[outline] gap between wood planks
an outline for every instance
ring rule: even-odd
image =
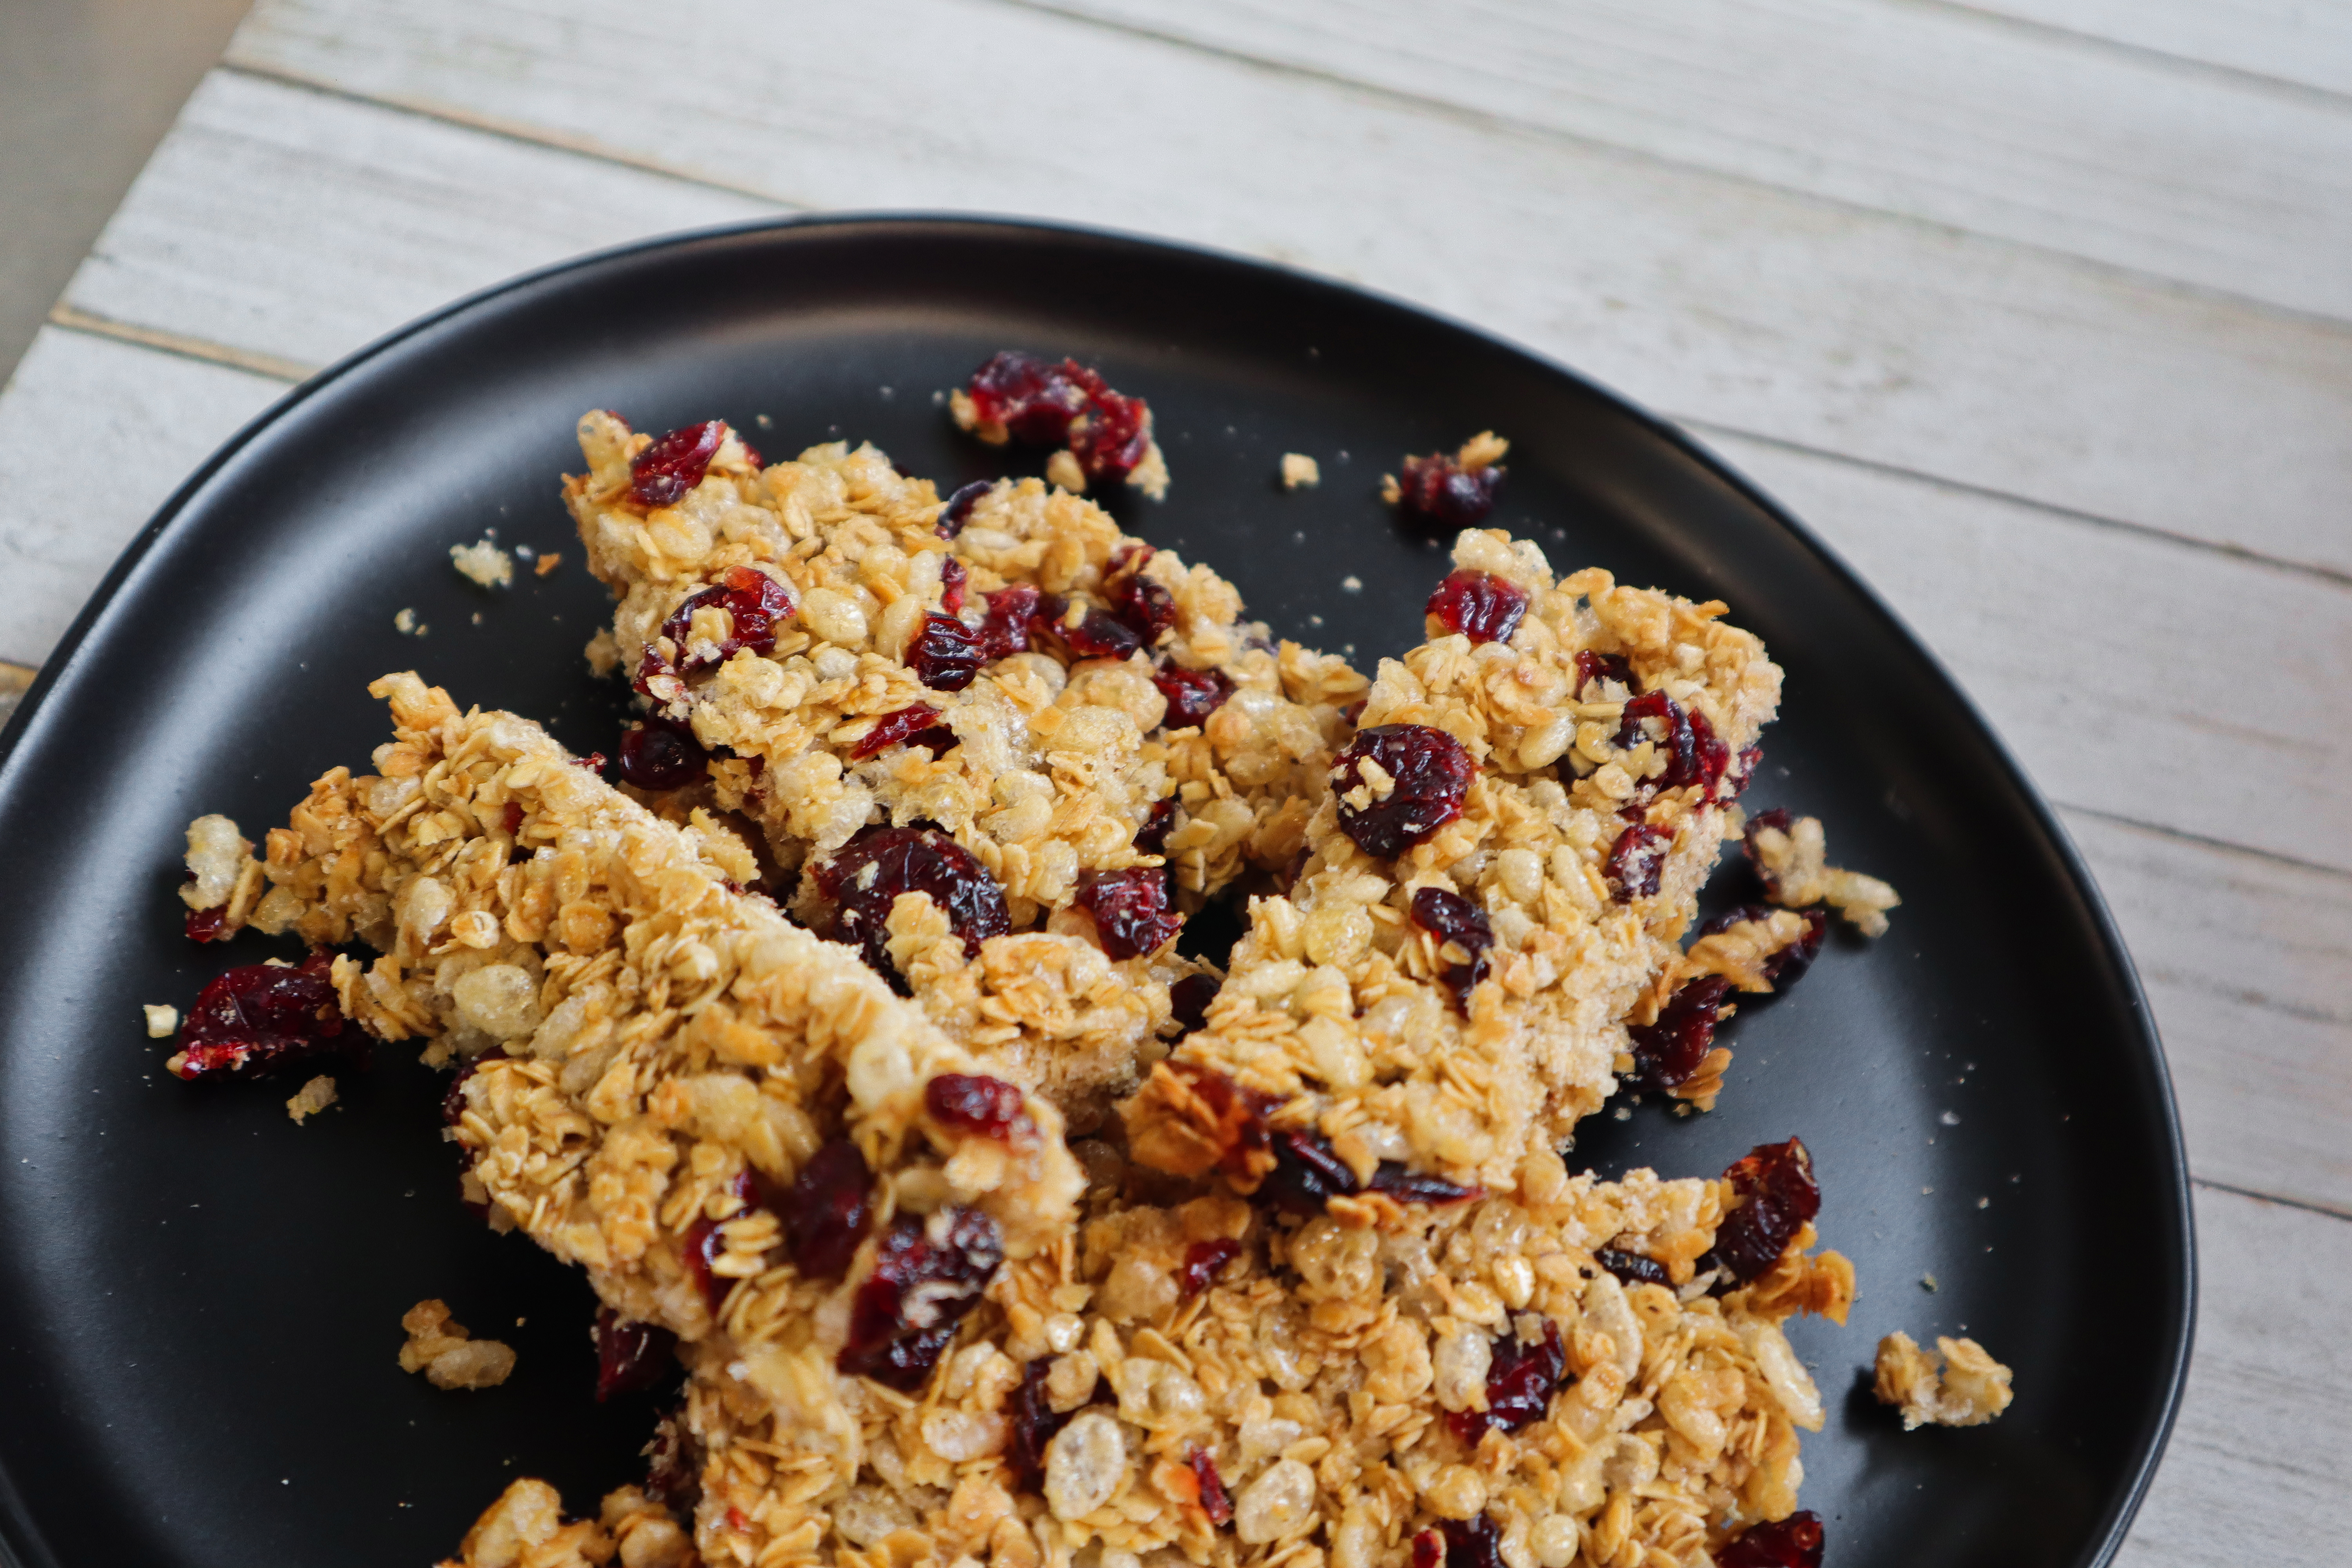
[[[1961,0],[1910,0],[1921,8],[1951,12],[2033,35],[2065,39],[2113,51],[2117,55],[2211,75],[2218,79],[2340,108],[2352,108],[2352,96],[2330,88],[2211,58],[2206,58],[2037,16]]]
[[[2290,1197],[2191,1175],[2190,1186],[2221,1193],[2309,1213],[2335,1220],[2352,1223],[2352,1209],[2333,1206],[2311,1201]]]

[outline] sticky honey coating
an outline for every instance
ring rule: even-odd
[[[1798,936],[1801,923],[1756,931],[1743,954],[1720,942],[1692,959],[1682,949],[1701,886],[1741,822],[1733,800],[1753,764],[1758,736],[1776,710],[1782,676],[1755,636],[1724,622],[1725,606],[1622,585],[1596,568],[1557,579],[1537,547],[1496,531],[1465,531],[1454,548],[1456,568],[1506,581],[1526,597],[1526,612],[1507,641],[1435,635],[1400,659],[1382,661],[1358,721],[1360,734],[1396,725],[1439,732],[1475,766],[1454,816],[1393,856],[1372,853],[1349,834],[1347,813],[1377,811],[1387,798],[1388,774],[1348,774],[1319,799],[1305,832],[1306,862],[1286,894],[1250,900],[1250,923],[1203,1030],[1188,1037],[1125,1110],[1138,1158],[1188,1176],[1220,1167],[1244,1188],[1265,1173],[1267,1155],[1237,1145],[1226,1093],[1202,1091],[1204,1079],[1255,1099],[1274,1125],[1322,1137],[1361,1181],[1391,1160],[1469,1185],[1507,1189],[1529,1151],[1557,1146],[1604,1100],[1631,1060],[1627,1026],[1650,1023],[1685,978],[1744,959],[1749,970]],[[1415,913],[1424,889],[1475,906],[1491,944],[1475,956]],[[1703,721],[1715,762],[1677,783],[1676,727]],[[1719,1047],[1682,1095],[1710,1108],[1729,1055]],[[1475,984],[1462,984],[1472,956],[1482,964]],[[1625,848],[1654,845],[1646,865]]]
[[[760,469],[730,432],[701,481],[669,506],[646,507],[632,489],[630,461],[648,442],[608,414],[590,413],[579,424],[586,470],[564,485],[593,570],[620,601],[591,656],[637,679],[666,716],[688,723],[718,760],[678,800],[740,817],[782,878],[823,862],[875,826],[935,825],[971,855],[1002,891],[1010,929],[968,951],[938,910],[893,913],[890,944],[897,978],[956,1037],[993,1049],[1025,1085],[1041,1088],[1083,1121],[1099,1121],[1171,1034],[1169,984],[1199,970],[1164,947],[1111,958],[1082,895],[1089,876],[1169,866],[1179,908],[1191,910],[1247,872],[1286,868],[1298,855],[1322,777],[1366,683],[1342,661],[1269,638],[1222,577],[1126,534],[1100,506],[1034,480],[1005,481],[964,500],[952,519],[931,482],[900,474],[873,447],[830,444]],[[793,607],[763,647],[730,647],[732,612],[709,605],[679,617],[689,600],[746,570],[782,586]],[[928,684],[917,647],[944,616],[958,637],[984,629],[992,612],[1017,634],[958,689]],[[1192,722],[1171,711],[1161,684],[1189,677],[1207,684],[1216,706]],[[796,913],[822,930],[833,912],[813,878],[798,879]],[[920,710],[929,743],[875,742],[878,729]],[[1117,647],[1090,656],[1087,628],[1108,621]],[[1038,616],[1017,615],[1007,590],[1029,590]]]

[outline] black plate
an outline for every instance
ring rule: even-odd
[[[1750,802],[1822,815],[1838,860],[1887,876],[1906,901],[1874,945],[1841,934],[1801,987],[1738,1018],[1723,1109],[1679,1121],[1654,1105],[1591,1122],[1577,1155],[1603,1168],[1711,1174],[1755,1142],[1802,1133],[1823,1178],[1822,1236],[1854,1258],[1863,1292],[1851,1323],[1796,1328],[1832,1414],[1805,1447],[1805,1501],[1827,1519],[1832,1565],[2103,1563],[2120,1539],[2168,1431],[2191,1334],[2191,1234],[2182,1152],[2158,1044],[2116,934],[2053,817],[1950,680],[1876,600],[1794,521],[1684,436],[1549,363],[1410,308],[1257,264],[1097,233],[955,220],[871,219],[753,226],[629,248],[511,283],[408,329],[297,391],[208,464],[126,552],[12,725],[0,788],[1,939],[13,955],[0,985],[0,1531],[26,1566],[417,1564],[436,1559],[511,1476],[548,1476],[576,1506],[636,1474],[650,1404],[593,1405],[585,1284],[520,1238],[496,1239],[457,1206],[433,1076],[396,1048],[341,1079],[342,1105],[299,1129],[281,1110],[297,1081],[192,1087],[167,1079],[138,1005],[188,1002],[210,973],[271,951],[257,935],[200,950],[178,931],[181,828],[194,814],[225,810],[257,835],[331,764],[365,765],[388,727],[365,682],[412,666],[460,699],[547,719],[574,750],[610,749],[619,704],[577,653],[605,611],[555,496],[582,409],[606,405],[650,429],[722,414],[775,455],[836,436],[869,439],[943,484],[1000,472],[1000,458],[955,433],[935,396],[1002,346],[1076,353],[1152,403],[1175,476],[1167,503],[1116,502],[1132,529],[1227,573],[1279,632],[1372,658],[1412,644],[1444,555],[1376,500],[1382,468],[1492,426],[1514,441],[1500,523],[1540,541],[1555,561],[1727,601],[1787,668],[1788,697]],[[1974,1334],[2018,1369],[2017,1405],[1989,1429],[1906,1433],[1865,1392],[1874,1342],[1893,1329]],[[520,1372],[499,1391],[445,1394],[395,1369],[399,1314],[427,1295],[520,1351]],[[558,574],[489,595],[458,579],[446,552],[485,530],[569,557]],[[1322,459],[1320,489],[1282,494],[1276,458],[1294,449]],[[420,639],[394,629],[404,605],[430,627]]]

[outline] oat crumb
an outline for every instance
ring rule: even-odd
[[[1927,1273],[1922,1276],[1920,1281],[1922,1288],[1930,1292],[1935,1292],[1939,1289],[1938,1282],[1935,1275]]]
[[[289,1117],[299,1125],[308,1117],[320,1112],[337,1100],[335,1080],[330,1076],[321,1074],[308,1080],[297,1093],[286,1101]]]
[[[1343,591],[1353,594],[1361,592],[1364,584],[1357,575],[1349,574],[1342,579],[1340,585]]]
[[[1066,448],[1054,452],[1046,463],[1045,476],[1049,482],[1074,495],[1083,493],[1087,486],[1086,476],[1076,456]]]
[[[425,624],[418,620],[413,608],[404,607],[396,613],[394,621],[396,630],[403,634],[419,637],[425,635],[428,629]]]
[[[1937,1337],[1936,1353],[1927,1352],[1899,1331],[1881,1340],[1875,1358],[1874,1393],[1882,1403],[1900,1408],[1906,1431],[1927,1424],[1954,1426],[1981,1426],[1999,1416],[2012,1402],[2012,1370],[1996,1361],[1973,1339]]]
[[[1285,453],[1280,459],[1280,479],[1285,489],[1312,489],[1319,485],[1319,466],[1313,457],[1297,453]]]
[[[398,1355],[404,1372],[423,1372],[435,1387],[446,1389],[492,1387],[503,1383],[514,1370],[516,1352],[500,1341],[473,1340],[463,1326],[453,1320],[446,1304],[436,1298],[419,1301],[400,1321],[410,1338]]]
[[[450,554],[453,564],[464,575],[484,588],[510,586],[513,579],[513,561],[511,556],[487,538],[472,545],[452,545]]]
[[[554,572],[561,564],[563,558],[561,553],[551,552],[539,556],[534,568],[535,575],[543,578]]]
[[[171,1037],[178,1029],[179,1015],[176,1007],[166,1005],[147,1004],[142,1006],[148,1037],[159,1039]]]

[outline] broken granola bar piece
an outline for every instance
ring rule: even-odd
[[[1360,1184],[1390,1162],[1465,1188],[1505,1189],[1528,1149],[1555,1146],[1630,1073],[1704,1108],[1712,1104],[1728,1053],[1711,1045],[1713,1022],[1730,1011],[1719,979],[1703,1011],[1683,985],[1714,968],[1759,982],[1766,957],[1800,939],[1801,919],[1686,956],[1678,944],[1695,920],[1696,892],[1738,825],[1732,801],[1755,762],[1757,736],[1776,709],[1781,676],[1754,636],[1723,622],[1724,607],[1622,586],[1597,569],[1557,579],[1534,544],[1471,530],[1456,542],[1454,575],[1476,574],[1479,603],[1513,605],[1509,634],[1480,640],[1433,611],[1430,641],[1381,668],[1306,834],[1307,856],[1286,894],[1250,900],[1250,925],[1202,1029],[1184,1039],[1123,1113],[1137,1158],[1184,1176],[1218,1169],[1244,1193],[1273,1171],[1276,1148],[1243,1142],[1231,1108],[1248,1101],[1273,1131],[1320,1140]],[[1643,1050],[1636,1029],[1674,1033],[1673,1050]]]
[[[1968,1427],[1986,1424],[1999,1416],[2012,1403],[2012,1369],[1996,1361],[1974,1339],[1937,1337],[1934,1352],[1925,1351],[1906,1334],[1898,1331],[1881,1340],[1875,1355],[1874,1392],[1879,1402],[1900,1409],[1906,1431],[1927,1424]]]
[[[402,1316],[401,1324],[409,1338],[399,1352],[399,1364],[404,1373],[423,1372],[433,1386],[445,1390],[488,1388],[504,1384],[516,1364],[516,1352],[498,1340],[476,1340],[452,1316],[446,1303],[433,1298],[419,1302]]]
[[[969,487],[943,504],[929,483],[899,475],[878,452],[831,445],[754,474],[716,467],[671,507],[646,510],[627,483],[634,437],[608,416],[590,414],[580,427],[590,472],[566,481],[566,495],[595,572],[621,599],[606,647],[659,708],[643,734],[667,726],[657,805],[670,816],[706,806],[759,838],[766,885],[812,928],[850,942],[954,1037],[1090,1125],[1136,1084],[1139,1063],[1177,1029],[1169,987],[1198,971],[1167,946],[1183,915],[1250,868],[1272,871],[1297,856],[1314,793],[1363,683],[1340,662],[1267,641],[1223,581],[1125,534],[1099,507],[1032,481]],[[733,594],[774,598],[750,635]]]
[[[980,1074],[980,1066],[846,951],[792,924],[770,902],[732,890],[730,866],[749,853],[707,816],[683,828],[662,820],[578,764],[539,727],[510,714],[464,710],[411,674],[371,688],[392,703],[397,730],[366,777],[333,769],[268,842],[270,892],[256,905],[254,924],[325,946],[364,941],[382,953],[371,966],[342,957],[332,973],[342,1012],[375,1038],[429,1037],[428,1061],[465,1064],[446,1107],[471,1200],[587,1273],[618,1316],[696,1340],[729,1334],[727,1324],[807,1317],[825,1300],[854,1292],[876,1268],[874,1237],[832,1247],[823,1278],[795,1265],[795,1187],[830,1145],[849,1142],[877,1213],[968,1213],[1005,1257],[1020,1258],[1060,1236],[1080,1183],[1052,1106],[1015,1090],[1012,1114],[982,1129],[935,1111],[934,1085]]]
[[[1745,851],[1772,902],[1794,910],[1826,902],[1865,936],[1879,937],[1889,928],[1885,912],[1902,902],[1893,887],[1880,879],[1827,865],[1824,830],[1818,817],[1792,817],[1785,808],[1772,808],[1746,820],[1743,835]]]
[[[1048,462],[1047,475],[1056,486],[1074,494],[1085,490],[1090,481],[1123,482],[1156,500],[1164,499],[1169,479],[1164,455],[1152,436],[1152,414],[1144,400],[1119,395],[1093,369],[1067,357],[1057,364],[1023,352],[1006,351],[993,356],[950,395],[950,409],[958,426],[993,447],[1016,439],[1025,445],[1060,447]]]

